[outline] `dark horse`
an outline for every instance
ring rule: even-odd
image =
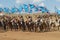
[[[29,17],[26,22],[26,25],[28,29],[28,31],[34,31],[34,22],[33,22],[31,17],[29,15]]]
[[[42,32],[47,31],[47,24],[44,20],[43,23],[41,25],[42,29],[41,27],[41,31],[44,31]]]
[[[20,20],[18,20],[18,24],[20,29],[23,31],[27,30],[26,29],[25,23],[22,15],[20,18]]]
[[[12,23],[13,23],[10,19],[8,22],[8,26],[11,30],[12,32],[13,27]]]

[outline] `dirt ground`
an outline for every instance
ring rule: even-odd
[[[6,32],[0,32],[0,40],[60,40],[60,32],[59,31],[51,32],[44,32],[40,33],[34,32],[28,32],[16,31],[10,31]]]

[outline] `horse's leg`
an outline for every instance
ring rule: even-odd
[[[10,26],[11,31],[12,31],[13,27],[14,26]]]
[[[29,30],[31,33],[31,27],[30,25]]]
[[[49,31],[51,31],[51,25],[49,25]]]
[[[13,26],[15,31],[16,31],[16,25]]]
[[[31,31],[31,27],[29,27],[29,31]]]
[[[41,23],[40,28],[41,33],[43,30],[43,25]]]
[[[54,24],[51,24],[51,30],[54,31],[55,29],[53,28],[55,28]]]
[[[58,31],[60,26],[60,24],[58,27]]]
[[[22,31],[25,31],[25,28],[23,24],[22,27]]]
[[[7,26],[7,30],[9,30],[9,26]]]
[[[21,25],[19,25],[19,30],[21,30]]]
[[[16,25],[14,28],[16,32]]]
[[[53,28],[55,32],[55,26],[56,28],[55,23],[53,27]]]
[[[27,28],[29,32],[29,25],[27,25]]]
[[[6,26],[4,24],[4,31],[6,31]]]
[[[39,33],[41,30],[41,26],[39,26]]]
[[[51,24],[51,31],[53,31],[53,24]]]
[[[11,30],[12,32],[12,27]]]
[[[46,31],[48,31],[49,27],[47,23],[46,26]]]
[[[16,25],[15,31],[18,31],[18,29]]]
[[[48,25],[48,29],[50,32],[51,27],[50,22]]]
[[[48,24],[46,24],[45,29],[45,31],[48,31],[48,26],[49,28]]]
[[[35,27],[35,32],[37,32],[37,24]]]
[[[24,32],[26,29],[25,28],[26,28],[24,24],[24,29],[23,28]]]
[[[31,26],[28,24],[27,23],[28,31],[31,31]]]
[[[42,31],[42,27],[40,25],[39,27],[39,31]]]
[[[44,32],[48,31],[47,30],[47,28],[45,24],[44,26]]]
[[[32,31],[34,31],[34,26],[32,26]]]
[[[30,27],[28,25],[28,31],[30,31]]]
[[[48,25],[48,31],[50,31],[50,25]]]
[[[42,27],[42,32],[45,32],[45,24],[43,24]]]
[[[41,25],[38,24],[36,27],[36,31],[39,32],[41,31]]]
[[[31,27],[28,23],[28,31],[31,31]]]
[[[29,31],[29,29],[27,25],[26,26],[26,30]]]

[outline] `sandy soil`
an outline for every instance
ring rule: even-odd
[[[10,31],[6,32],[0,32],[0,40],[60,40],[60,32],[59,31],[51,32],[47,32],[39,33],[31,32],[27,32],[15,31]]]

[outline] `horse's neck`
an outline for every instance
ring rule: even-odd
[[[58,22],[60,22],[60,19],[58,19]]]
[[[49,23],[50,25],[52,22],[50,18]]]

